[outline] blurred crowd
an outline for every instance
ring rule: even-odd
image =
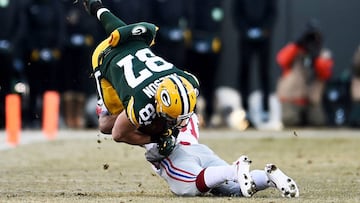
[[[334,79],[332,69],[334,65],[331,49],[324,46],[322,29],[314,19],[304,26],[304,31],[295,39],[289,42],[277,53],[276,62],[281,71],[275,92],[271,92],[271,83],[270,54],[273,30],[277,19],[277,0],[232,0],[231,20],[237,31],[239,53],[233,53],[239,61],[236,86],[231,87],[216,83],[223,46],[222,31],[224,19],[224,9],[221,0],[134,0],[130,1],[120,0],[103,0],[103,3],[125,22],[129,24],[144,21],[156,24],[159,28],[153,50],[158,55],[174,63],[179,67],[192,73],[198,77],[201,86],[197,109],[202,127],[212,128],[227,127],[243,130],[249,128],[277,130],[292,126],[345,126],[360,127],[360,97],[358,89],[360,88],[360,49],[354,51],[353,65],[349,75]],[[1,0],[0,5],[0,19],[2,27],[0,31],[0,129],[5,127],[5,96],[12,93],[19,94],[22,99],[22,122],[23,128],[37,129],[41,127],[42,117],[42,99],[45,91],[57,91],[61,95],[60,112],[60,127],[74,129],[97,128],[95,80],[92,79],[91,56],[92,52],[99,42],[105,38],[105,33],[96,20],[85,12],[81,3],[74,3],[74,0]],[[259,87],[258,91],[250,92],[252,58],[256,59]]]

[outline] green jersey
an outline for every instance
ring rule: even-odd
[[[94,67],[94,73],[97,83],[99,97],[103,100],[110,113],[118,113],[125,109],[130,121],[137,127],[144,126],[150,124],[156,116],[155,105],[155,96],[158,85],[167,76],[174,74],[184,77],[198,90],[199,84],[195,76],[177,68],[173,64],[154,54],[149,48],[156,34],[156,26],[149,23],[138,23],[120,27],[115,30],[110,37],[95,50],[93,57],[93,65],[95,59],[98,63]],[[121,103],[116,105],[117,101]]]

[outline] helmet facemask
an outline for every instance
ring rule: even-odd
[[[164,118],[165,118],[168,126],[174,127],[180,129],[186,126],[189,122],[191,116],[192,116],[194,112],[189,113],[184,115],[180,115],[176,118],[172,118],[166,114],[160,112],[159,115]]]

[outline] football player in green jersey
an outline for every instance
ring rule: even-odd
[[[156,55],[150,50],[150,46],[154,44],[154,39],[158,28],[152,24],[144,22],[128,25],[111,13],[109,9],[105,8],[100,0],[83,0],[86,10],[100,21],[109,37],[99,44],[92,55],[92,64],[97,85],[98,96],[107,110],[110,116],[102,117],[113,121],[103,123],[100,109],[99,129],[104,133],[111,133],[113,138],[117,142],[123,142],[134,145],[142,145],[153,142],[158,142],[160,154],[168,155],[174,147],[176,134],[180,128],[184,126],[194,112],[198,93],[199,84],[195,76],[179,69],[169,62]],[[114,122],[114,126],[106,124]]]

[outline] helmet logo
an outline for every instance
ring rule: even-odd
[[[163,90],[161,90],[160,95],[161,100],[163,104],[167,107],[169,107],[171,102],[170,96],[168,92],[169,91]]]
[[[146,28],[144,26],[140,25],[136,26],[132,29],[132,34],[135,35],[140,35],[146,32]]]

